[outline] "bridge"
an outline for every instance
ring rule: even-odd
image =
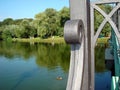
[[[114,58],[114,76],[112,76],[111,89],[112,90],[120,90],[120,48],[119,41],[116,36],[113,30],[112,33],[111,39],[112,43],[112,48],[111,46]]]
[[[95,51],[94,50],[96,43],[101,31],[103,30],[103,28],[107,22],[111,25],[112,32],[111,35],[111,39],[110,39],[112,43],[111,45],[111,49],[113,52],[115,70],[115,73],[113,77],[111,77],[112,79],[111,86],[111,90],[120,90],[119,86],[120,80],[119,81],[120,75],[120,29],[120,0],[101,0],[94,2],[90,2],[90,0],[70,0],[70,20],[65,23],[64,30],[64,36],[66,43],[70,44],[71,46],[71,54],[70,63],[69,74],[68,79],[67,86],[66,90],[94,90],[95,88],[95,79],[94,81],[95,74],[95,64],[94,55]],[[104,18],[104,19],[101,23],[96,33],[94,31],[95,26],[94,25],[94,11],[97,10]],[[103,4],[108,4],[114,6],[114,7],[110,13],[108,14],[107,14],[97,5],[102,5],[100,4],[105,5]]]

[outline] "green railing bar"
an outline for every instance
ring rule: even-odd
[[[119,56],[120,52],[120,46],[118,42],[118,40],[114,32],[115,31],[112,31],[112,35],[111,39],[113,48],[114,58],[114,62],[115,66],[114,64],[115,68],[115,76],[112,77],[111,86],[111,90],[120,90],[119,87],[120,89],[119,84],[120,86],[120,80],[119,82],[120,78],[120,54]]]
[[[112,77],[111,90],[119,90],[119,77],[115,76]]]

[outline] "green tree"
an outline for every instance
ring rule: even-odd
[[[0,29],[0,40],[2,40],[2,33],[4,28],[1,26]]]
[[[24,27],[25,29],[25,31],[23,37],[24,38],[34,37],[36,35],[37,31],[35,27],[34,28],[33,20],[31,19],[23,19],[20,25]]]
[[[19,25],[6,25],[5,27],[4,25],[4,30],[2,30],[2,33],[1,35],[3,40],[7,40],[10,39],[14,38],[18,37],[16,38],[21,38],[23,35],[25,31],[24,27]],[[0,28],[2,29],[2,27]]]
[[[70,20],[70,13],[69,8],[65,7],[64,7],[59,11],[60,23],[61,27],[64,27],[65,22],[68,20]]]
[[[11,40],[12,38],[12,34],[8,27],[6,27],[4,31],[3,29],[2,35],[2,39],[5,40]]]
[[[63,36],[63,28],[66,21],[70,19],[70,15],[69,8],[65,7],[64,7],[58,12],[59,14],[59,22],[58,26],[59,24],[58,36]]]
[[[11,18],[7,18],[3,20],[2,24],[5,25],[12,25],[14,20]]]
[[[96,9],[95,11],[95,18],[94,16],[95,21],[94,25],[95,29],[95,33],[102,22],[104,18]],[[108,36],[111,30],[111,27],[109,23],[106,23],[101,33],[103,37],[104,36]],[[112,9],[113,8],[109,5],[99,5],[99,6],[105,13],[109,14]]]
[[[23,20],[24,19],[16,19],[16,21],[15,19],[13,23],[16,25],[20,25]]]
[[[46,9],[43,13],[38,13],[40,14],[35,15],[36,20],[35,20],[38,25],[36,25],[36,26],[38,30],[37,32],[40,37],[46,38],[51,36],[56,35],[57,31],[57,23],[58,15],[56,10],[51,8]]]
[[[46,21],[45,23],[46,15],[43,13],[39,13],[35,15],[35,17],[34,24],[37,29],[37,35],[41,37],[44,37],[46,35],[47,31],[46,26],[45,28]]]
[[[37,36],[37,30],[34,25],[34,22],[32,20],[29,24],[30,29],[29,34],[30,37],[34,37]]]
[[[13,32],[12,33],[14,34],[14,38],[22,38],[25,32],[25,28],[23,26],[19,25],[13,25]]]

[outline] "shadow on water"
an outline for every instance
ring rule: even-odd
[[[108,44],[98,44],[95,48],[95,72],[96,70],[95,77],[95,90],[110,90],[111,86],[111,76],[112,74],[110,70],[107,70],[105,63],[105,50],[108,46],[109,48]]]
[[[11,89],[12,90],[16,90],[17,87],[24,81],[29,78],[33,77],[35,74],[36,73],[39,71],[39,68],[34,68],[36,69],[32,69],[31,71],[24,72],[24,73],[20,75],[19,79],[16,83]]]

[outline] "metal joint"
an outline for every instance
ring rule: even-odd
[[[65,23],[64,30],[64,38],[66,42],[66,43],[71,44],[81,44],[82,40],[83,32],[84,28],[83,21],[78,19],[76,20],[69,20]]]

